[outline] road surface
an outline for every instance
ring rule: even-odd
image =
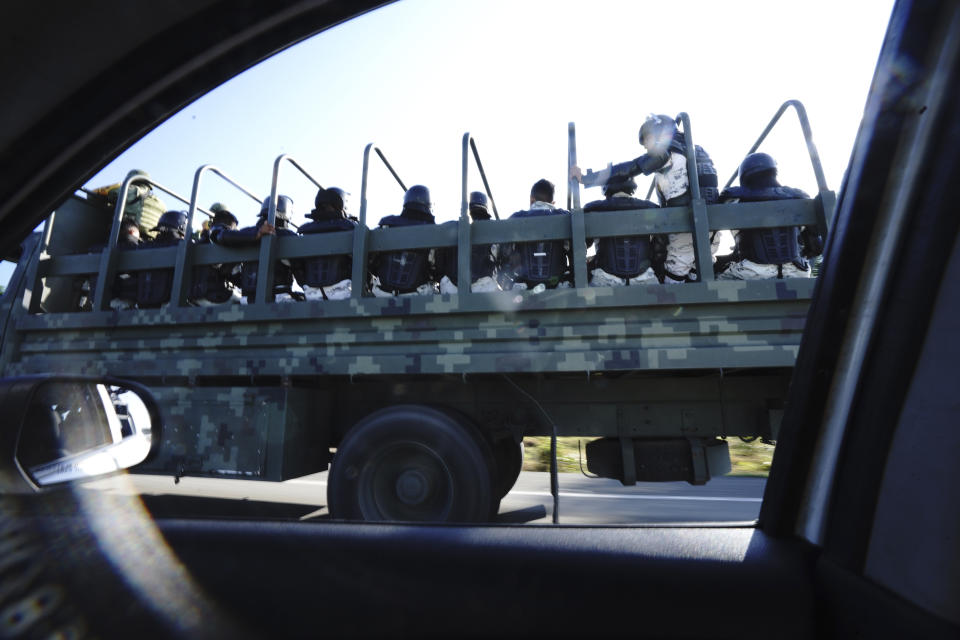
[[[560,494],[559,513],[561,524],[609,524],[749,522],[758,518],[765,478],[727,477],[715,478],[703,486],[693,486],[684,482],[642,483],[634,487],[624,487],[616,480],[587,478],[579,474],[563,473],[559,475]],[[271,519],[319,519],[328,517],[326,506],[326,473],[318,473],[280,483],[243,480],[185,477],[175,484],[172,477],[134,474],[103,479],[84,485],[100,491],[141,494],[148,509],[159,517],[192,517],[205,516]],[[549,474],[542,472],[522,472],[513,490],[502,501],[497,522],[506,523],[550,524],[552,520],[553,501],[550,493]]]

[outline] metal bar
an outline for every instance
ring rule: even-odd
[[[702,197],[700,190],[695,147],[688,114],[682,112],[676,118],[682,122],[685,139],[688,181],[691,198],[691,213],[694,230],[693,237],[698,277],[700,282],[709,282],[714,280],[713,267],[709,229],[709,222],[706,210],[706,205]]]
[[[404,183],[401,179],[388,161],[385,156],[379,148],[375,147],[374,149],[387,168],[399,184],[405,193],[408,190]]]
[[[351,297],[355,299],[361,298],[365,287],[365,279],[367,256],[366,242],[368,230],[366,225],[367,209],[367,200],[366,195],[367,191],[369,168],[369,154],[374,145],[370,143],[365,146],[363,153],[363,163],[360,199],[359,223],[355,231],[352,257],[352,290]]]
[[[811,161],[819,191],[822,193],[828,190],[824,173],[817,149],[812,139],[812,132],[805,108],[799,100],[789,100],[783,103],[760,136],[744,157],[756,151],[781,118],[788,108],[792,106],[797,114]],[[733,174],[724,186],[725,189],[730,186],[737,177],[738,169]]]
[[[647,200],[651,200],[650,199],[654,191],[656,184],[656,178],[654,177],[651,181],[646,197]]]
[[[477,166],[494,214],[495,219],[499,220],[500,219],[493,195],[480,159],[478,151],[474,140],[471,136],[470,143]]]
[[[171,290],[171,305],[175,307],[181,307],[187,304],[187,291],[189,284],[187,276],[189,268],[192,264],[192,244],[187,236],[187,241],[179,244],[174,270],[174,277]],[[216,174],[228,183],[259,204],[262,199],[235,181],[214,165],[209,164],[199,167],[195,173],[187,217],[187,231],[192,230],[193,222],[197,211],[203,211],[212,218],[212,213],[202,209],[198,206],[200,187],[204,175],[208,172]]]
[[[472,283],[471,260],[472,248],[471,244],[470,221],[468,215],[468,180],[469,158],[468,148],[472,147],[476,158],[479,164],[479,159],[476,155],[476,148],[469,132],[464,132],[462,139],[462,164],[461,187],[461,210],[458,225],[457,264],[457,280],[458,294],[470,296]]]
[[[570,216],[571,232],[571,255],[574,274],[574,285],[579,288],[588,286],[586,255],[585,221],[580,201],[579,181],[570,177],[571,168],[577,164],[575,124],[570,121],[568,128],[568,207],[573,206]]]
[[[125,178],[119,190],[113,220],[106,247],[102,254],[97,282],[94,293],[93,309],[97,311],[106,311],[109,307],[109,299],[107,299],[108,283],[112,284],[115,274],[116,259],[117,255],[116,245],[119,234],[122,218],[130,185],[134,181],[151,183],[146,177],[140,174],[135,174]]]

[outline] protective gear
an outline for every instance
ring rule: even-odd
[[[777,174],[777,164],[773,157],[765,153],[752,153],[744,159],[739,168],[739,173],[740,185],[745,186],[752,183],[751,179],[759,173],[768,172],[770,179],[775,179]]]
[[[430,278],[430,267],[428,253],[423,251],[404,250],[386,253],[379,255],[375,269],[370,270],[379,280],[379,285],[382,290],[401,294],[417,291],[420,286],[429,282]]]
[[[792,277],[810,277],[809,265],[801,256],[798,235],[799,229],[795,227],[780,227],[764,229],[748,229],[735,231],[736,243],[735,259],[724,272],[717,276],[721,279],[758,279]],[[809,198],[802,190],[781,186],[776,180],[776,162],[768,154],[756,153],[748,156],[740,166],[741,186],[725,189],[720,198],[721,201],[760,202],[765,201]]]
[[[638,138],[640,143],[652,151],[651,147],[658,149],[661,148],[665,149],[674,137],[677,131],[677,126],[675,120],[669,116],[665,115],[649,115],[639,130]],[[647,138],[647,145],[643,142]]]
[[[610,198],[617,193],[626,193],[630,195],[634,194],[637,188],[637,184],[632,177],[618,177],[609,179],[604,188],[603,194],[606,198]]]
[[[644,199],[620,196],[622,197],[609,197],[603,200],[593,201],[584,205],[583,209],[585,213],[595,212],[616,211],[655,208],[659,208],[657,204]]]
[[[425,287],[433,289],[432,277],[433,263],[432,250],[421,249],[386,252],[374,255],[371,262],[369,271],[376,281],[373,286],[375,295],[378,286],[383,295],[405,294],[426,291]],[[418,185],[409,189],[404,198],[404,208],[401,214],[382,218],[378,224],[382,227],[415,226],[427,224],[435,224],[434,218],[429,212],[429,192],[426,187]]]
[[[636,277],[651,267],[651,255],[649,236],[626,236],[625,237],[603,238],[599,240],[596,262],[597,266],[609,274],[628,279]]]
[[[183,211],[166,211],[160,218],[156,227],[151,230],[157,232],[167,232],[181,239],[185,237],[186,233],[187,219],[187,213]]]
[[[319,190],[315,198],[315,210],[306,216],[314,219],[330,217],[328,212],[335,212],[341,217],[346,217],[346,205],[349,194],[342,189],[334,187]]]
[[[293,214],[293,199],[284,195],[279,195],[277,200],[276,219],[285,222],[289,220]],[[268,217],[270,202],[270,196],[263,201],[261,209],[259,213],[260,218],[265,219]]]
[[[429,189],[425,186],[421,185],[414,185],[407,190],[404,196],[403,205],[403,209],[414,209],[426,214],[432,214],[432,206]]]
[[[542,283],[548,288],[557,287],[566,275],[568,260],[568,248],[562,240],[516,243],[506,252],[512,274],[512,278],[515,284],[528,284],[530,288]],[[515,212],[510,218],[520,218],[556,215],[570,215],[567,211],[553,206],[548,203],[537,201],[532,204],[529,210]]]
[[[485,193],[476,191],[470,193],[469,198],[469,207],[471,218],[475,220],[480,219],[489,219],[490,217],[488,206],[488,199]]]

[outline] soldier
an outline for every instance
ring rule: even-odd
[[[137,275],[137,293],[136,300],[138,308],[157,308],[169,301],[172,287],[174,272],[174,268],[161,268],[140,271]],[[186,238],[187,213],[183,211],[167,211],[161,217],[153,231],[157,233],[153,240],[141,245],[140,250],[176,246]]]
[[[241,296],[237,286],[240,278],[241,266],[237,262],[194,266],[190,298],[191,302],[199,306],[209,306],[241,302]],[[226,206],[218,202],[209,207],[214,216],[209,222],[209,226],[200,232],[198,245],[211,244],[210,234],[215,229],[230,231],[237,229],[238,219]]]
[[[221,226],[211,227],[210,238],[213,243],[230,247],[258,245],[263,235],[296,236],[295,232],[285,227],[293,212],[293,200],[287,196],[279,195],[277,203],[275,225],[271,225],[267,220],[269,210],[270,198],[264,199],[256,225],[239,229],[229,229]],[[279,302],[293,302],[299,298],[293,287],[294,277],[291,261],[283,259],[275,262],[273,289],[270,299]],[[258,262],[252,261],[242,263],[240,278],[242,295],[246,298],[241,303],[251,303],[256,293]]]
[[[691,201],[686,161],[686,144],[684,134],[677,129],[675,121],[667,115],[649,116],[639,130],[639,138],[647,153],[631,161],[613,165],[599,172],[588,171],[584,175],[577,166],[571,167],[571,176],[589,187],[612,179],[655,174],[656,191],[661,207],[688,206]],[[671,233],[667,239],[663,282],[669,284],[698,281],[699,277],[696,271],[692,233]],[[696,145],[695,152],[701,197],[710,205],[718,202],[717,175],[711,159],[702,147]],[[711,252],[715,252],[720,240],[716,236],[712,240]]]
[[[162,201],[154,193],[149,184],[135,182],[130,185],[124,207],[124,215],[135,220],[139,227],[141,236],[146,239],[152,238],[151,229],[155,228],[166,208]],[[105,190],[107,202],[111,209],[115,207],[121,185],[117,184],[96,191],[101,194]],[[149,179],[149,173],[138,169],[134,169],[128,172],[126,178],[138,175]]]
[[[811,275],[809,264],[805,258],[819,255],[822,250],[822,240],[814,228],[778,227],[778,228],[734,230],[735,245],[734,256],[727,268],[718,275],[718,279],[740,279],[805,278]],[[720,197],[721,202],[759,202],[763,201],[810,198],[802,190],[781,186],[777,180],[777,166],[775,160],[767,153],[754,153],[747,156],[741,164],[739,170],[740,186],[724,190]]]
[[[137,290],[137,280],[135,274],[127,273],[118,273],[112,288],[110,304],[111,308],[119,310],[133,308],[136,302]],[[124,218],[121,222],[120,231],[116,245],[120,251],[135,250],[141,246],[139,228],[135,220],[131,218]],[[93,307],[93,300],[98,276],[94,274],[83,279],[80,285],[80,294],[78,304],[78,308],[83,311],[91,311]],[[107,245],[98,245],[87,251],[91,253],[101,253]]]
[[[522,290],[530,288],[541,291],[547,288],[566,288],[570,286],[569,277],[569,242],[561,240],[527,242],[515,243],[504,248],[504,261],[513,289]],[[541,179],[533,185],[530,195],[530,209],[516,212],[512,214],[510,219],[557,215],[569,215],[568,211],[556,207],[554,201],[555,186],[549,180]]]
[[[295,265],[297,281],[301,284],[306,300],[340,300],[350,298],[352,290],[352,257],[348,254],[316,256],[304,259]],[[299,228],[299,234],[306,235],[328,233],[342,231],[352,231],[358,226],[358,221],[347,214],[346,207],[347,193],[342,189],[336,187],[320,188],[315,199],[315,209],[305,216],[313,220]]]
[[[500,287],[496,279],[498,245],[474,245],[471,250],[471,291],[478,292],[499,291]],[[438,273],[442,274],[439,284],[440,293],[457,293],[458,273],[458,252],[456,247],[439,250]],[[469,213],[471,221],[491,219],[488,207],[488,199],[485,193],[477,191],[469,193]],[[459,225],[459,220],[444,224]]]
[[[388,297],[396,295],[429,295],[437,293],[437,287],[434,281],[435,259],[434,249],[418,249],[386,252],[373,255],[370,262],[371,288],[374,295],[378,297]],[[429,189],[422,185],[416,185],[409,188],[404,196],[402,214],[383,217],[379,223],[379,227],[397,227],[435,224]]]
[[[658,283],[658,278],[652,265],[653,257],[650,235],[600,238],[597,242],[597,252],[588,266],[590,273],[590,286],[617,286]],[[585,205],[583,209],[587,213],[658,208],[655,203],[633,197],[637,187],[636,182],[631,178],[611,178],[604,187],[605,199],[591,202]],[[595,241],[588,238],[588,247]]]

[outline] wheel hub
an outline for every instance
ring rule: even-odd
[[[396,484],[396,490],[398,498],[405,504],[411,506],[419,505],[426,500],[428,493],[429,481],[421,471],[413,469],[402,472],[397,479]]]

